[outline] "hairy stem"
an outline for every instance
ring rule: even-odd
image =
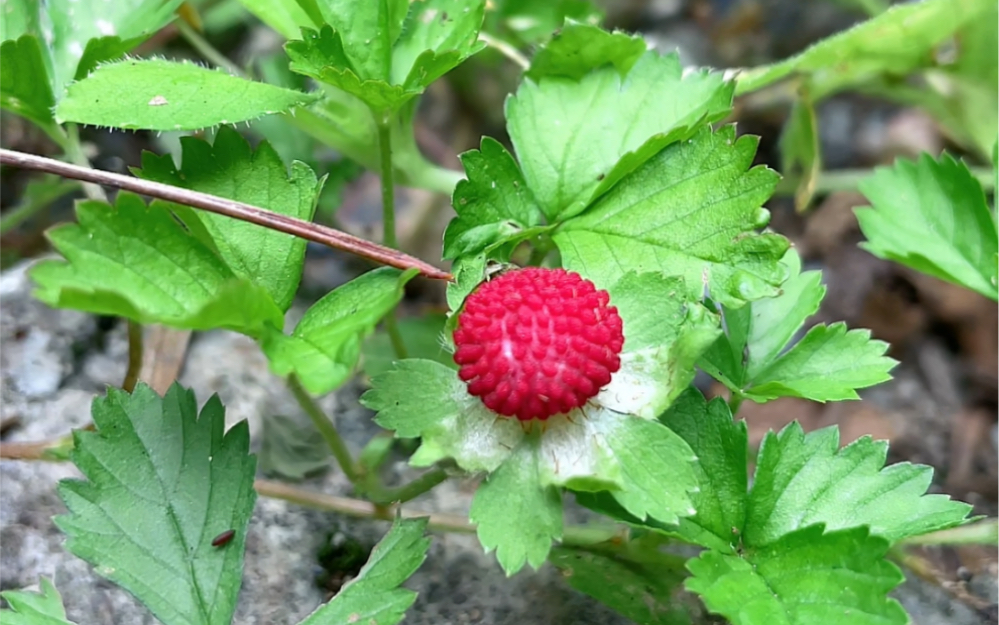
[[[523,71],[530,68],[530,62],[516,47],[509,43],[493,36],[485,32],[479,32],[478,39],[490,47],[496,50],[520,67]]]
[[[122,389],[128,393],[132,393],[138,381],[143,362],[143,328],[141,324],[130,319],[127,322],[129,347],[128,352],[128,367],[122,385]]]
[[[408,351],[399,328],[396,316],[396,310],[392,310],[384,319],[384,324],[395,354],[396,358],[401,360],[408,357]]]
[[[299,404],[310,418],[326,442],[338,464],[352,484],[358,485],[360,480],[360,472],[345,442],[332,422],[319,406],[314,399],[302,386],[296,376],[291,375],[286,382]]]
[[[427,492],[444,481],[448,478],[447,472],[438,467],[431,470],[410,482],[401,486],[389,488],[378,484],[368,490],[367,495],[375,504],[384,505],[396,503],[405,503]],[[376,476],[372,475],[372,483],[377,481]]]
[[[433,279],[452,280],[451,274],[419,259],[337,230],[242,203],[173,186],[80,166],[38,156],[0,148],[0,164],[47,172],[71,179],[97,183],[235,218],[351,253],[376,262],[401,269],[416,268],[424,276]]]
[[[186,42],[206,60],[216,67],[224,69],[236,76],[243,78],[248,78],[246,73],[217,49],[200,33],[183,20],[178,18],[175,24],[180,35]]]
[[[77,125],[71,123],[66,125],[67,140],[64,146],[66,155],[73,164],[85,168],[90,169],[91,165],[89,160],[84,153],[82,148],[82,144],[79,137],[79,131]],[[85,194],[89,199],[103,201],[107,201],[107,197],[103,189],[95,184],[83,184],[83,189]]]
[[[383,242],[387,247],[398,248],[396,235],[395,222],[394,191],[391,138],[391,112],[385,111],[375,115],[378,135],[382,206],[383,212]]]

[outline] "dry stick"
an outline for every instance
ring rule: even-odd
[[[43,157],[0,148],[0,163],[13,166],[55,174],[67,178],[104,185],[204,210],[259,225],[354,254],[382,264],[402,269],[416,268],[424,276],[431,279],[452,280],[451,274],[412,256],[343,232],[317,224],[272,212],[251,205],[181,188],[104,171],[82,167]]]

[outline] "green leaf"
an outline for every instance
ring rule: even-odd
[[[142,42],[144,38],[131,39],[125,40],[115,36],[99,37],[89,40],[78,63],[73,80],[82,80],[101,65],[109,61],[114,61],[119,59],[132,49]]]
[[[276,327],[267,327],[261,345],[274,374],[280,376],[296,375],[307,390],[314,395],[325,394],[343,383],[351,374],[360,356],[361,344],[381,318],[390,313],[402,298],[405,284],[419,272],[413,269],[403,272],[390,268],[384,267],[366,273],[331,292],[313,305],[305,314],[291,335],[285,335]]]
[[[321,7],[327,24],[318,31],[302,29],[302,40],[289,42],[285,49],[292,60],[291,69],[341,89],[361,99],[374,111],[396,110],[419,94],[432,82],[484,47],[476,41],[483,17],[484,1],[476,0],[470,4],[465,0],[421,0],[410,4],[403,0],[380,0],[376,2],[361,2],[357,0],[335,0]]]
[[[487,552],[495,549],[497,558],[508,577],[517,572],[527,563],[536,570],[545,562],[551,548],[552,540],[561,538],[563,527],[561,495],[556,487],[541,485],[537,459],[539,443],[539,436],[533,435],[524,439],[505,462],[480,485],[474,496],[469,515],[470,520],[476,524],[479,540]]]
[[[218,131],[213,145],[194,137],[181,137],[182,166],[178,168],[170,155],[157,156],[148,152],[143,154],[142,169],[132,172],[143,178],[246,203],[306,221],[312,221],[321,184],[308,166],[298,161],[293,162],[290,175],[277,153],[264,141],[253,151],[245,139],[234,129],[225,126]],[[306,241],[300,238],[229,217],[207,212],[191,212],[209,234],[221,257],[237,276],[246,278],[266,289],[283,312],[290,307],[302,275]]]
[[[722,118],[730,109],[732,87],[718,74],[703,72],[684,73],[677,55],[662,56],[651,50],[637,60],[624,77],[616,67],[609,65],[593,70],[578,80],[561,76],[544,75],[538,81],[524,80],[513,97],[507,100],[508,129],[526,179],[545,215],[553,222],[577,215],[599,196],[670,143],[690,135],[696,126]],[[559,60],[553,53],[543,56],[545,71],[553,65],[570,64],[571,60]],[[624,49],[615,51],[623,56],[633,48],[631,41],[623,38],[617,45]],[[594,43],[599,46],[607,44],[606,35],[594,35]],[[557,46],[554,50],[571,54],[574,49]],[[602,55],[613,57],[608,50],[601,49]]]
[[[103,65],[84,79],[70,85],[63,100],[56,106],[56,117],[59,122],[72,122],[126,129],[141,129],[166,131],[199,129],[222,124],[231,124],[289,110],[316,100],[314,95],[243,79],[219,70],[207,69],[191,63],[153,59],[143,60],[131,59]]]
[[[815,191],[815,185],[822,168],[821,149],[818,128],[818,122],[814,104],[806,90],[799,90],[799,97],[795,100],[790,114],[780,139],[781,167],[785,175],[792,176],[798,180],[794,197],[796,210],[803,212],[810,204]]]
[[[934,62],[933,48],[950,37],[962,26],[976,17],[991,0],[925,0],[920,2],[895,5],[880,15],[843,32],[820,41],[800,54],[780,62],[743,71],[737,78],[736,95],[757,90],[795,73],[810,75],[813,97],[818,100],[844,88],[869,80],[882,74],[903,75]]]
[[[788,245],[786,238],[773,234],[754,234],[769,221],[769,212],[761,207],[775,187],[777,175],[763,166],[750,169],[758,140],[747,135],[736,140],[734,128],[728,126],[714,133],[704,129],[691,139],[668,146],[597,201],[595,205],[580,216],[565,222],[554,235],[565,267],[577,271],[598,283],[611,284],[629,271],[652,272],[683,276],[687,299],[701,298],[706,288],[713,300],[732,307],[775,294],[787,271],[779,262]]]
[[[185,623],[218,624],[231,622],[240,588],[246,532],[256,496],[253,486],[255,459],[248,453],[249,431],[244,420],[225,432],[224,407],[214,395],[198,415],[194,393],[174,384],[162,399],[146,385],[139,384],[131,396],[112,387],[106,397],[95,399],[92,410],[96,432],[75,431],[72,460],[87,480],[61,480],[58,490],[70,513],[56,518],[57,525],[68,537],[66,549],[94,565],[96,572],[131,592],[166,625]],[[220,548],[210,544],[218,534],[233,529],[235,538]]]
[[[414,519],[397,519],[388,534],[376,545],[369,558],[357,577],[348,582],[332,600],[319,608],[303,621],[300,625],[340,625],[348,623],[361,623],[373,625],[394,625],[402,620],[406,611],[416,599],[418,593],[398,587],[415,572],[425,559],[431,540],[425,536],[427,518]]]
[[[896,600],[887,598],[887,593],[903,581],[903,576],[896,566],[882,559],[889,548],[886,540],[868,534],[864,527],[823,534],[823,527],[819,525],[805,528],[782,537],[779,541],[766,547],[746,551],[739,555],[727,555],[709,550],[686,564],[694,576],[686,581],[686,588],[701,595],[708,609],[727,618],[734,625],[827,625],[833,623],[849,623],[853,625],[904,625],[910,620]]]
[[[692,495],[693,505],[697,512],[691,517],[680,519],[678,526],[673,532],[688,542],[704,546],[726,553],[732,553],[740,541],[745,522],[748,481],[747,474],[747,458],[748,436],[745,421],[734,422],[731,412],[723,399],[717,397],[708,403],[697,389],[690,388],[659,419],[688,443],[699,460],[693,465],[700,490]]]
[[[489,3],[490,10],[486,13],[484,30],[521,42],[525,45],[533,45],[550,37],[566,24],[570,24],[574,21],[595,25],[601,23],[603,16],[602,10],[588,0],[551,0],[547,2],[536,2],[532,0],[495,0]]]
[[[0,616],[5,625],[74,625],[67,619],[60,594],[49,579],[42,577],[40,581],[40,592],[35,592],[16,590],[3,591],[0,595],[8,604],[11,608],[0,610]]]
[[[535,55],[525,75],[537,84],[543,77],[562,76],[578,82],[588,73],[609,64],[613,66],[623,78],[647,50],[646,42],[640,37],[621,32],[608,32],[597,26],[570,22],[552,36],[551,40]]]
[[[226,328],[257,337],[265,324],[283,325],[283,315],[265,290],[235,275],[215,253],[174,219],[163,203],[155,202],[148,208],[138,196],[120,193],[115,208],[98,201],[78,202],[76,210],[78,223],[58,226],[48,231],[47,237],[66,260],[45,260],[34,266],[29,274],[36,285],[35,296],[50,306],[76,309],[99,314],[123,316],[144,323],[159,323],[175,327],[199,330]]]
[[[4,41],[0,47],[0,107],[25,118],[44,128],[54,127],[52,109],[55,103],[51,84],[47,77],[42,45],[35,36],[26,34],[15,40]]]
[[[281,415],[271,415],[264,418],[262,440],[259,456],[260,471],[267,475],[277,475],[294,480],[299,480],[330,467],[331,451],[322,436],[316,436],[316,428],[312,423]]]
[[[461,155],[461,160],[466,172],[466,179],[458,183],[451,200],[458,216],[449,224],[444,236],[444,259],[452,259],[480,252],[490,245],[513,236],[541,223],[542,215],[514,159],[500,143],[488,137],[483,137],[480,150],[471,150]]]
[[[998,300],[996,254],[999,249],[999,237],[981,186],[963,163],[946,154],[936,161],[924,153],[917,162],[898,160],[892,168],[878,168],[873,175],[860,183],[860,189],[873,206],[856,210],[861,229],[869,241],[862,246],[878,257],[895,261],[932,276],[969,288],[994,300]]]
[[[788,350],[788,344],[809,317],[816,313],[825,294],[820,271],[801,272],[801,261],[796,251],[789,249],[782,261],[791,276],[782,285],[780,295],[756,301],[739,309],[723,308],[726,331],[703,356],[699,365],[734,392],[759,402],[782,396],[804,397],[817,401],[858,398],[855,390],[890,379],[888,372],[896,362],[883,355],[887,348],[886,343],[870,340],[869,332],[861,330],[847,332],[843,324],[816,326],[798,343]]]
[[[296,0],[239,0],[240,4],[264,23],[272,28],[286,39],[294,39],[300,36],[302,28],[311,27],[315,25],[306,12]]]
[[[866,525],[872,534],[892,541],[962,524],[971,508],[968,504],[952,501],[944,495],[924,495],[932,480],[932,467],[902,463],[883,468],[888,446],[886,442],[864,437],[840,449],[838,429],[832,427],[805,434],[797,423],[792,423],[778,434],[768,433],[761,446],[753,488],[748,502],[744,543],[752,548],[779,542],[785,535],[810,525],[823,523],[830,531]]]
[[[465,385],[458,377],[454,369],[434,361],[414,359],[396,361],[394,368],[371,379],[372,388],[360,398],[363,405],[378,412],[375,420],[380,426],[393,431],[398,438],[422,438],[420,447],[409,461],[415,466],[429,466],[444,458],[454,458],[461,467],[470,472],[495,471],[524,437],[524,432],[516,419],[502,418],[485,408],[480,399],[469,394]]]
[[[627,543],[626,551],[609,548],[605,550],[555,547],[548,560],[561,571],[564,578],[571,587],[592,597],[633,621],[649,625],[688,625],[691,619],[682,606],[677,604],[675,594],[685,578],[682,557],[660,552],[655,546],[647,548],[638,541],[634,540]]]
[[[888,348],[888,343],[871,339],[870,330],[847,330],[845,323],[840,322],[828,326],[816,325],[795,345],[754,378],[753,385],[744,394],[749,398],[760,402],[782,397],[801,397],[820,402],[859,399],[855,389],[871,386],[892,379],[888,372],[898,362],[884,355]]]
[[[451,352],[445,349],[443,333],[446,315],[438,313],[429,313],[416,317],[402,318],[398,323],[399,332],[407,349],[408,355],[413,358],[431,360],[452,368],[456,368]],[[365,374],[370,378],[380,375],[390,370],[396,360],[390,338],[385,330],[378,330],[366,340],[362,346],[362,366]]]

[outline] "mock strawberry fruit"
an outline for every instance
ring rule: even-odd
[[[454,334],[455,350],[454,360],[460,367],[459,376],[467,385],[469,393],[480,398],[487,407],[498,414],[523,420],[546,419],[582,406],[608,384],[621,363],[619,356],[624,342],[622,321],[615,306],[609,306],[609,294],[575,273],[563,270],[531,267],[509,271],[480,285],[466,300]]]

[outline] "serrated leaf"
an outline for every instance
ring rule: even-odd
[[[294,480],[299,480],[325,469],[330,465],[331,455],[329,447],[321,436],[316,436],[316,427],[310,422],[282,415],[271,415],[264,418],[262,440],[259,456],[260,471],[267,475],[277,475]]]
[[[235,275],[221,259],[173,218],[163,202],[154,202],[148,208],[138,196],[120,192],[115,207],[96,201],[78,202],[76,210],[78,223],[58,226],[48,231],[47,236],[53,245],[67,260],[44,260],[31,268],[30,275],[36,286],[34,296],[51,306],[126,317],[144,323],[156,323],[194,330],[224,328],[259,337],[265,324],[283,325],[283,315],[265,290]]]
[[[502,418],[487,409],[478,398],[469,394],[465,385],[458,377],[454,369],[433,361],[414,359],[397,361],[392,369],[372,379],[372,388],[361,397],[361,404],[378,412],[376,422],[384,428],[395,431],[396,436],[402,438],[422,437],[421,446],[411,458],[410,463],[416,466],[428,466],[443,458],[452,457],[468,472],[492,471],[499,467],[524,437],[524,432],[515,419]]]
[[[784,535],[813,524],[824,523],[829,531],[867,525],[872,534],[892,541],[962,524],[972,507],[942,495],[924,495],[932,480],[932,467],[902,463],[884,467],[888,444],[866,436],[840,449],[838,429],[826,428],[805,435],[798,423],[792,423],[778,434],[768,433],[761,446],[753,487],[748,502],[744,540],[746,546],[755,547],[776,543]]]
[[[789,249],[782,261],[790,276],[781,286],[781,293],[775,297],[757,300],[739,309],[723,308],[725,334],[716,341],[700,360],[699,365],[735,393],[760,402],[783,396],[803,397],[817,401],[858,398],[855,390],[890,379],[888,372],[896,362],[884,356],[887,346],[884,342],[870,340],[869,332],[861,330],[847,332],[843,324],[815,326],[795,345],[788,349],[788,344],[809,317],[817,311],[826,291],[818,271],[801,272],[801,261],[796,251]]]
[[[168,131],[179,130],[193,130],[254,119],[264,115],[283,112],[317,100],[314,95],[239,78],[223,71],[207,69],[193,64],[156,59],[139,60],[131,59],[101,66],[84,79],[70,85],[63,100],[56,106],[56,117],[59,122],[70,122],[118,128]]]
[[[0,47],[0,107],[25,118],[44,128],[51,128],[54,124],[52,112],[55,101],[50,80],[48,79],[42,45],[35,36],[26,34],[15,40],[4,41]]]
[[[818,127],[818,120],[813,102],[807,91],[802,89],[795,100],[780,139],[781,168],[785,175],[794,176],[797,180],[794,198],[796,211],[803,212],[808,208],[815,192],[815,185],[822,168],[822,158]]]
[[[991,0],[925,0],[921,2],[895,5],[880,15],[843,32],[820,41],[801,53],[783,61],[741,72],[737,78],[736,95],[757,90],[795,73],[811,75],[814,98],[820,99],[834,92],[883,74],[902,75],[933,63],[933,48],[950,37],[963,25],[976,17]]]
[[[421,0],[412,4],[397,0],[380,0],[376,2],[360,2],[356,0],[336,0],[320,7],[327,24],[318,31],[303,28],[301,40],[289,42],[285,48],[292,60],[291,69],[341,89],[361,99],[374,111],[396,110],[419,94],[432,82],[483,47],[477,40],[485,2],[476,0],[470,4],[462,0]]]
[[[621,32],[609,32],[593,25],[569,22],[549,40],[531,60],[531,64],[524,75],[536,82],[547,76],[560,76],[579,81],[588,73],[607,65],[612,65],[623,78],[647,50],[646,42],[640,37]]]
[[[730,109],[732,88],[720,75],[706,72],[684,74],[677,55],[661,56],[651,50],[636,61],[624,78],[616,67],[608,65],[590,72],[578,80],[560,76],[543,76],[538,82],[527,78],[507,102],[508,129],[526,179],[544,213],[552,223],[579,214],[595,199],[670,143],[691,134],[695,125],[720,119]],[[632,44],[625,42],[620,44],[628,52]],[[604,43],[604,35],[596,36],[597,43]],[[556,62],[545,56],[547,66]]]
[[[416,317],[407,317],[398,322],[398,329],[410,357],[435,361],[452,368],[456,368],[451,352],[445,349],[443,333],[446,316],[439,313],[429,313]],[[390,338],[385,330],[378,330],[365,341],[362,347],[362,365],[364,372],[369,378],[377,376],[389,371],[396,360]]]
[[[996,283],[998,268],[995,260],[999,245],[999,236],[981,186],[963,163],[946,154],[936,161],[924,153],[916,163],[899,159],[892,168],[879,168],[859,185],[861,191],[872,204],[872,208],[856,209],[861,229],[869,241],[862,246],[876,256],[898,262],[935,277],[969,288],[995,300],[999,299]]]
[[[889,345],[882,341],[872,340],[869,330],[848,330],[844,322],[815,326],[795,345],[754,378],[754,384],[744,394],[755,401],[765,401],[779,397],[800,397],[822,402],[852,399],[859,399],[855,389],[871,386],[891,379],[889,372],[898,362],[884,355]]]
[[[488,553],[495,548],[497,559],[508,577],[517,572],[527,563],[536,570],[545,562],[551,548],[552,540],[561,538],[563,526],[561,494],[556,487],[543,485],[540,480],[538,464],[539,437],[532,435],[525,438],[513,451],[509,458],[477,488],[469,514],[470,520],[476,524],[479,540]]]
[[[418,593],[398,587],[419,568],[425,559],[431,540],[426,535],[427,518],[414,519],[396,519],[389,533],[376,545],[367,562],[356,577],[346,584],[332,600],[319,608],[303,621],[300,625],[340,625],[348,623],[362,623],[366,625],[394,625],[402,620],[406,611],[416,599]]]
[[[690,616],[676,601],[674,594],[681,585],[685,576],[683,569],[683,559],[675,555],[663,553],[654,547],[645,549],[638,541],[631,541],[623,554],[620,549],[580,549],[556,546],[548,560],[561,571],[564,578],[571,587],[594,598],[631,620],[646,625],[689,625]]]
[[[329,293],[309,308],[291,335],[285,335],[276,327],[267,327],[260,344],[269,361],[272,372],[279,376],[295,375],[309,392],[316,395],[322,395],[336,388],[350,376],[360,356],[361,344],[383,317],[391,312],[402,298],[405,284],[418,273],[414,268],[404,272],[391,268],[383,267],[366,273]]]
[[[769,221],[769,212],[760,207],[774,190],[777,174],[761,166],[750,169],[758,141],[747,135],[736,140],[733,127],[725,127],[715,133],[705,129],[689,140],[671,144],[603,196],[582,215],[564,222],[554,236],[565,267],[579,272],[598,283],[611,284],[629,271],[654,272],[684,277],[686,299],[700,299],[707,290],[713,300],[734,307],[756,299],[777,294],[777,286],[786,278],[786,270],[779,262],[789,243],[777,234],[754,234]]]
[[[71,621],[67,620],[61,597],[58,591],[49,579],[42,577],[40,581],[40,590],[36,592],[17,590],[7,590],[0,594],[10,607],[0,610],[0,617],[5,625],[74,625]]]
[[[458,216],[448,225],[444,237],[444,259],[453,259],[482,251],[489,245],[510,237],[541,223],[542,215],[514,159],[499,142],[484,136],[479,150],[472,150],[460,155],[467,179],[460,181],[454,191],[452,203]]]
[[[321,184],[308,166],[298,161],[293,162],[290,175],[277,153],[264,141],[255,152],[236,130],[225,126],[218,131],[213,145],[194,137],[181,137],[182,167],[176,167],[170,155],[157,156],[148,152],[143,154],[142,169],[133,171],[139,177],[254,205],[285,215],[308,221],[312,220]],[[300,238],[229,217],[207,212],[190,212],[207,230],[220,256],[235,273],[265,288],[282,311],[288,311],[297,290],[303,270],[306,241]]]
[[[166,625],[230,623],[241,583],[245,535],[256,496],[253,486],[255,459],[248,453],[249,433],[245,420],[225,432],[224,408],[214,395],[198,415],[194,394],[175,384],[162,399],[141,382],[131,395],[110,388],[106,397],[95,399],[92,410],[96,432],[75,431],[72,460],[87,480],[61,480],[58,490],[70,513],[56,518],[56,523],[67,536],[66,549],[94,565],[96,572],[131,592]],[[234,539],[220,548],[211,544],[217,534],[234,529]]]
[[[710,611],[724,616],[734,625],[827,625],[833,623],[849,623],[853,625],[904,625],[910,620],[896,600],[887,598],[887,594],[904,580],[897,567],[883,559],[888,547],[887,540],[868,535],[865,527],[824,533],[820,524],[784,536],[776,543],[736,555],[727,555],[714,551],[706,551],[688,562],[687,567],[694,575],[685,584],[687,589],[700,594]]]
[[[671,531],[689,542],[731,554],[740,541],[745,522],[748,481],[747,472],[748,435],[745,421],[734,422],[730,410],[723,399],[716,398],[708,403],[697,389],[690,388],[659,419],[687,442],[699,460],[693,465],[700,491],[692,495],[693,506],[697,514],[680,520],[677,528]]]

